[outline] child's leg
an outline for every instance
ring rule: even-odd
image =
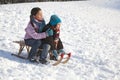
[[[59,49],[58,52],[60,54],[65,54],[65,51],[63,49]]]
[[[48,51],[49,51],[51,46],[48,44],[43,44],[42,47],[43,48],[42,52],[40,56],[40,60],[39,58],[40,63],[45,64],[47,63],[46,57],[47,59]]]
[[[34,58],[37,52],[37,50],[41,44],[41,40],[29,39],[27,40],[25,40],[25,44],[31,46],[31,49],[29,55],[29,60],[31,61],[32,58]]]
[[[54,55],[57,60],[58,56],[57,50],[52,50],[52,54]]]
[[[49,51],[51,46],[48,44],[43,44],[42,48],[43,48],[40,58],[41,59],[46,59],[48,54],[48,50]]]

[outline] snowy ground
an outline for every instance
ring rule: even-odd
[[[120,80],[120,6],[119,4],[120,0],[95,0],[97,1],[91,0],[93,1],[85,1],[63,2],[57,2],[29,3],[3,5],[0,5],[0,80]],[[37,6],[41,8],[42,8],[46,22],[48,22],[50,17],[50,15],[55,14],[59,15],[61,17],[62,21],[61,34],[61,38],[62,40],[66,51],[72,52],[72,56],[70,60],[67,64],[61,64],[55,67],[50,65],[35,64],[31,64],[29,61],[17,58],[13,56],[11,56],[11,53],[17,53],[18,51],[18,45],[14,43],[12,43],[12,41],[17,40],[22,40],[24,36],[25,32],[24,30],[29,20],[29,17],[31,8],[35,7]],[[25,49],[23,53],[26,53]]]

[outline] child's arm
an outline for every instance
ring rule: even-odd
[[[25,30],[27,34],[31,36],[32,38],[37,39],[42,39],[47,37],[46,33],[45,32],[41,33],[37,33],[34,28],[33,28],[31,24],[28,24],[28,26]]]
[[[54,36],[54,40],[55,46],[57,49],[57,45],[59,40],[60,33],[60,29],[56,30],[55,31]]]
[[[60,29],[56,30],[55,31],[54,36],[54,40],[59,40],[60,33]]]

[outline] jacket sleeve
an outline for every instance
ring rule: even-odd
[[[33,39],[43,39],[47,37],[45,36],[47,36],[45,32],[39,33],[36,32],[34,28],[33,28],[31,24],[28,24],[27,28],[25,29],[26,33],[30,35]]]
[[[47,31],[50,27],[50,25],[48,24],[46,25],[45,25],[42,31],[43,32]]]

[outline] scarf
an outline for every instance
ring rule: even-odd
[[[38,33],[41,33],[46,24],[45,25],[45,20],[44,19],[39,21],[33,18],[32,19],[32,23],[36,24],[38,27]]]

